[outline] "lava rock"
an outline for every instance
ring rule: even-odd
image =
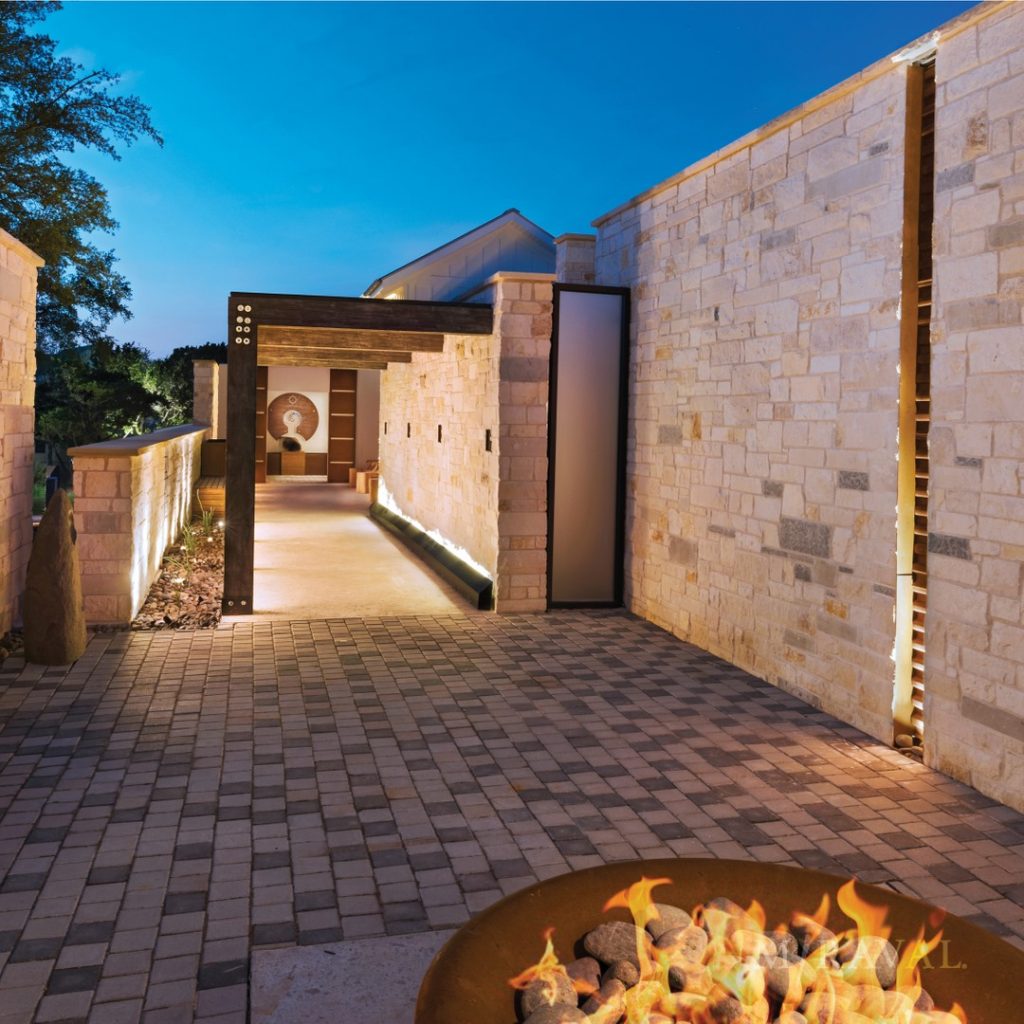
[[[528,1018],[535,1012],[544,1007],[565,1005],[576,1006],[578,999],[570,977],[563,971],[559,970],[545,973],[542,977],[535,978],[522,992],[520,998],[521,1015]]]
[[[674,929],[687,928],[692,924],[691,914],[682,909],[668,904],[654,903],[654,908],[659,912],[659,917],[648,922],[645,928],[653,939],[657,940],[666,932]]]
[[[740,1001],[730,996],[711,1003],[708,1007],[708,1012],[711,1020],[718,1024],[741,1024],[747,1019],[743,1006]]]
[[[709,941],[707,934],[702,928],[692,925],[686,927],[676,928],[664,933],[654,944],[659,949],[672,950],[686,961],[696,963],[700,961]]]
[[[638,942],[645,942],[644,933],[634,925],[621,922],[605,922],[588,932],[583,941],[584,950],[607,966],[621,960],[628,960],[639,969]]]
[[[930,1012],[935,1009],[935,1004],[934,1000],[926,990],[922,989],[915,1003],[915,1010],[926,1013]]]
[[[760,962],[764,969],[766,986],[769,993],[779,1000],[783,1000],[792,994],[793,997],[802,996],[806,988],[804,971],[806,966],[804,961],[778,957],[765,957]]]
[[[640,979],[640,970],[636,963],[627,959],[621,959],[612,963],[604,973],[602,981],[618,980],[624,984],[627,988],[636,985]]]
[[[616,978],[610,978],[601,984],[597,992],[592,995],[582,1004],[581,1009],[587,1015],[593,1014],[608,1002],[619,999],[625,994],[627,987],[622,981]]]
[[[878,984],[884,989],[888,989],[895,985],[899,958],[897,951],[891,943],[878,937],[864,936],[845,943],[837,951],[837,959],[843,967],[843,975],[846,980],[854,984],[870,983],[877,978]]]
[[[602,968],[600,964],[595,958],[588,956],[573,961],[565,966],[565,970],[569,978],[574,982],[580,982],[590,990],[595,991],[600,988]]]
[[[775,929],[767,935],[775,944],[778,955],[785,958],[796,958],[799,954],[799,945],[795,936],[787,930],[781,929]]]
[[[559,1005],[557,1006],[546,1006],[539,1009],[526,1018],[523,1024],[587,1024],[587,1016],[578,1008],[574,1005]]]
[[[835,945],[837,941],[836,935],[829,928],[820,927],[815,923],[811,922],[807,924],[794,924],[791,929],[799,947],[800,956],[807,957],[812,953],[824,946]]]
[[[58,489],[47,506],[36,530],[28,563],[24,602],[24,649],[26,661],[38,665],[69,665],[83,655],[87,642],[80,568],[71,502],[66,490]]]

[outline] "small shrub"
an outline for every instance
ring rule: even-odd
[[[182,551],[189,562],[195,556],[198,540],[196,529],[190,524],[185,524],[182,529],[181,540]]]

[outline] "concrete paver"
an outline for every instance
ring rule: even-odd
[[[623,612],[560,612],[542,616],[461,615],[241,623],[195,633],[131,633],[96,636],[74,667],[50,670],[9,659],[0,670],[0,986],[5,1021],[245,1021],[252,951],[451,930],[504,895],[540,878],[603,862],[641,857],[710,856],[775,861],[856,875],[944,906],[1024,945],[1024,817],[858,733],[855,729]]]

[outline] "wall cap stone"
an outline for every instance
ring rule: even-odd
[[[554,241],[556,245],[566,242],[578,241],[587,242],[595,242],[597,237],[595,233],[565,233],[556,237]]]
[[[8,232],[0,228],[0,244],[17,252],[31,264],[38,268],[45,265],[45,261],[26,245]]]
[[[506,271],[496,273],[472,290],[458,297],[457,301],[461,302],[466,301],[469,297],[496,285],[502,282],[511,282],[522,281],[552,283],[556,281],[556,275],[552,273]]]
[[[150,448],[169,441],[198,432],[204,432],[210,429],[209,425],[191,423],[169,428],[141,435],[132,435],[124,438],[75,447],[68,450],[68,455],[73,458],[79,456],[112,457],[137,455]]]
[[[931,39],[938,32],[940,46],[974,25],[1013,5],[1017,0],[995,0],[990,3],[981,3],[891,54],[884,57],[867,68],[800,105],[792,109],[635,196],[592,221],[592,226],[598,228],[631,208],[692,177],[786,128],[797,121],[876,79],[893,72],[895,63],[904,52]]]

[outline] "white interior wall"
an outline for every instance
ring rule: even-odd
[[[303,394],[312,401],[318,413],[319,421],[317,429],[302,447],[309,453],[327,453],[328,447],[330,369],[321,367],[269,366],[268,371],[268,385],[267,400],[268,406],[279,395],[291,392]],[[267,452],[281,452],[281,444],[267,431]]]
[[[379,459],[380,388],[382,370],[359,370],[357,376],[357,401],[355,454],[356,466],[360,468],[370,461]]]

